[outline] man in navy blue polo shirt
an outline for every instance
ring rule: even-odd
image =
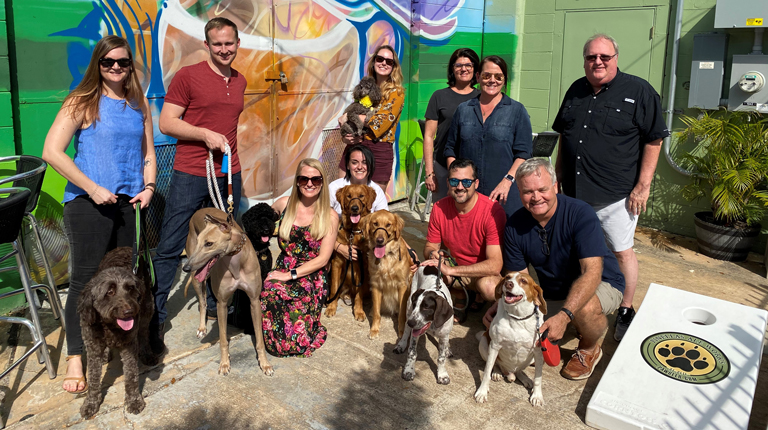
[[[638,277],[638,262],[633,249],[633,240],[639,214],[645,210],[663,139],[670,135],[663,118],[659,95],[648,82],[638,77],[621,72],[618,67],[619,51],[617,42],[607,34],[596,34],[586,41],[583,50],[585,76],[575,81],[567,91],[552,128],[561,134],[556,169],[565,195],[588,202],[598,214],[608,246],[614,253],[626,280],[626,292],[617,317],[614,339],[620,341],[630,324],[634,315],[632,304]]]
[[[581,337],[578,348],[561,372],[564,377],[575,380],[588,378],[603,355],[598,341],[607,328],[607,315],[616,311],[621,303],[625,282],[615,257],[607,248],[599,220],[593,209],[585,202],[557,193],[557,181],[553,166],[545,158],[532,158],[524,162],[517,170],[516,177],[523,207],[509,218],[505,227],[503,259],[505,272],[514,271],[526,272],[529,264],[535,269],[547,303],[548,313],[539,332],[549,329],[548,338],[553,341],[561,339],[568,324],[573,323]],[[484,322],[497,310],[495,304],[486,315]]]

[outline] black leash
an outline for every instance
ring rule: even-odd
[[[337,300],[341,294],[347,275],[351,266],[352,274],[352,281],[355,282],[355,274],[354,263],[352,257],[353,250],[352,245],[356,231],[352,230],[349,235],[348,242],[349,249],[347,261],[345,265],[345,269],[341,278],[341,282],[333,298],[326,300],[326,303],[331,303]],[[364,268],[362,267],[363,261],[360,255],[358,255],[359,271],[358,280],[356,284],[356,288],[360,289],[364,281]],[[363,231],[357,230],[361,235]],[[360,254],[358,250],[353,252]]]
[[[465,307],[459,308],[454,305],[452,309],[459,311],[464,311],[468,308],[469,304],[469,295],[463,281],[458,276],[454,276],[450,284],[446,284],[449,290],[453,288],[454,283],[458,282],[462,288],[464,292],[466,298],[466,302]],[[438,260],[438,280],[442,280],[442,264],[445,259],[446,251],[442,249],[438,250],[439,257]]]

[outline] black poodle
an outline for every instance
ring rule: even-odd
[[[82,417],[88,419],[98,412],[102,400],[101,375],[107,348],[117,348],[120,352],[125,380],[125,403],[128,413],[138,414],[146,407],[138,383],[138,359],[149,365],[157,364],[160,356],[152,352],[147,341],[149,324],[154,311],[154,302],[148,269],[142,260],[136,275],[132,272],[132,247],[121,247],[108,252],[102,260],[95,275],[85,286],[78,305],[83,339],[87,356],[87,377],[91,387],[81,408]]]

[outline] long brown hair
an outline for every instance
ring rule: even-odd
[[[63,105],[68,107],[71,118],[76,119],[82,115],[83,124],[91,124],[99,120],[99,104],[102,94],[102,79],[99,61],[111,51],[118,48],[123,48],[127,51],[132,64],[128,69],[126,78],[123,82],[124,96],[127,105],[136,110],[140,110],[144,97],[143,91],[137,75],[134,70],[133,55],[129,44],[124,38],[112,35],[108,35],[98,41],[94,48],[90,62],[81,81],[77,86],[65,99]]]
[[[382,45],[377,47],[373,54],[370,58],[367,70],[367,75],[375,78],[377,77],[375,70],[375,58],[381,49],[387,49],[392,52],[394,63],[395,63],[390,74],[381,89],[385,98],[389,96],[392,91],[397,91],[399,95],[403,95],[404,93],[402,72],[398,56],[393,47],[389,45]]]

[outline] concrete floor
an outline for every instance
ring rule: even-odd
[[[396,341],[395,321],[383,319],[381,336],[376,340],[368,340],[368,324],[354,321],[349,307],[341,305],[335,318],[322,318],[330,334],[324,346],[309,359],[269,357],[276,374],[270,378],[259,372],[253,339],[230,326],[232,371],[227,377],[218,375],[219,356],[217,323],[208,323],[209,333],[202,341],[195,337],[197,321],[197,298],[184,296],[178,282],[169,300],[171,324],[167,324],[166,342],[170,351],[160,366],[142,369],[140,380],[147,408],[138,416],[126,413],[123,406],[124,386],[120,359],[113,359],[106,367],[102,389],[106,397],[97,416],[85,422],[78,412],[84,398],[65,393],[60,388],[66,367],[64,335],[48,308],[42,311],[48,344],[60,375],[51,381],[43,367],[32,358],[0,382],[0,421],[10,428],[204,429],[276,428],[355,429],[366,427],[389,429],[507,428],[512,429],[570,429],[589,428],[584,424],[586,407],[618,344],[612,340],[612,327],[604,343],[605,356],[589,380],[577,382],[562,379],[557,368],[545,366],[543,384],[545,408],[535,409],[527,402],[528,392],[520,383],[492,382],[488,404],[476,404],[472,397],[480,383],[484,363],[477,350],[476,333],[481,330],[481,313],[471,313],[467,323],[453,327],[451,345],[455,356],[449,360],[450,386],[436,385],[436,342],[422,338],[414,382],[406,382],[399,376],[406,357],[391,353]],[[768,288],[761,256],[752,255],[746,263],[726,263],[699,255],[692,239],[640,229],[636,236],[636,249],[640,263],[640,280],[634,307],[639,307],[651,282],[768,310]],[[749,429],[766,429],[768,418],[768,364],[763,359]],[[427,226],[401,204],[391,208],[406,219],[405,238],[417,251],[423,247]],[[9,344],[9,325],[0,324],[0,363],[22,355],[30,337],[23,330],[14,346]],[[577,343],[571,331],[570,340],[561,346],[563,357],[569,357]]]

